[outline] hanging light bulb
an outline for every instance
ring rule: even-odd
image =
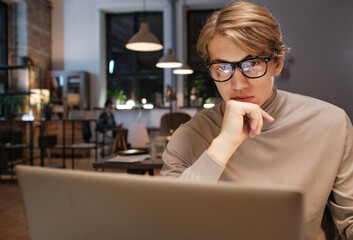
[[[193,74],[194,72],[192,68],[188,65],[184,63],[180,68],[177,68],[173,70],[173,73],[176,74],[182,75]]]
[[[150,51],[157,51],[163,49],[163,45],[161,44],[155,35],[150,32],[148,24],[143,20],[140,25],[140,28],[138,32],[134,35],[133,35],[125,46],[126,48],[130,50],[147,52]],[[143,17],[145,13],[145,1],[143,1]]]
[[[169,48],[167,51],[167,54],[163,56],[159,60],[156,66],[160,68],[177,68],[182,66],[182,64],[177,58],[172,55],[172,49]]]
[[[131,38],[125,47],[128,49],[136,51],[157,51],[163,49],[163,44],[162,46],[156,36],[152,34],[149,30],[149,26],[146,22],[142,22],[140,25],[140,30],[134,35]]]

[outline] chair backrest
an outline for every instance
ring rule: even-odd
[[[191,117],[189,114],[182,112],[170,112],[163,115],[160,122],[160,135],[163,136],[167,136],[169,135],[177,129],[181,124],[185,123],[191,119]]]
[[[68,119],[73,120],[82,120],[80,124],[82,125],[82,135],[83,141],[87,143],[92,142],[94,142],[96,137],[95,135],[96,127],[98,121],[98,115],[99,117],[100,112],[96,111],[91,111],[75,110],[71,110],[68,115]],[[97,120],[97,121],[91,121],[93,120]]]
[[[89,143],[92,137],[91,129],[90,126],[90,122],[88,121],[82,121],[82,134],[84,142]]]

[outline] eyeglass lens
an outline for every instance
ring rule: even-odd
[[[241,71],[246,77],[253,78],[260,77],[265,74],[267,65],[267,63],[264,59],[258,58],[241,62],[240,66],[241,70]],[[232,63],[215,63],[210,66],[209,69],[212,78],[217,81],[225,81],[231,78],[235,70],[236,66],[236,64]]]

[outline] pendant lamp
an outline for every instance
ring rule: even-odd
[[[140,28],[138,32],[134,35],[133,35],[125,46],[126,48],[130,50],[146,52],[151,51],[157,51],[162,49],[163,47],[155,35],[154,35],[150,32],[148,24],[143,20],[140,25]],[[145,12],[145,1],[143,1],[143,15]]]
[[[169,48],[167,51],[167,54],[161,57],[156,65],[157,67],[162,68],[177,68],[182,66],[182,64],[177,58],[172,55],[172,49]]]
[[[188,65],[184,63],[182,66],[173,70],[173,74],[185,75],[189,74],[193,74],[194,72],[192,68]]]

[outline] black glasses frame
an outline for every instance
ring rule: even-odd
[[[258,57],[248,58],[238,62],[227,62],[219,61],[208,64],[207,67],[209,74],[211,77],[215,82],[225,82],[231,79],[233,76],[236,69],[237,68],[239,69],[242,74],[246,77],[250,79],[254,79],[259,78],[263,76],[267,73],[268,66],[268,62],[274,59],[277,55],[278,54],[274,54],[268,57]],[[241,67],[242,63],[250,60],[254,60],[256,59],[260,59],[264,60],[266,64],[266,68],[264,73],[262,75],[255,77],[250,77],[246,75]],[[220,63],[230,64],[232,68],[232,73],[228,79],[224,80],[217,80],[213,79],[212,75],[210,71],[210,67],[215,64],[219,64]]]

